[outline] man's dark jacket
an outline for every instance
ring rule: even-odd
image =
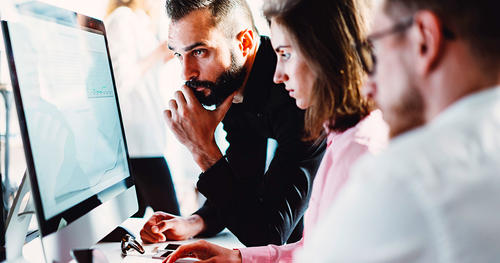
[[[255,246],[273,244],[279,245],[300,240],[302,236],[303,222],[302,217],[307,207],[311,191],[313,179],[325,149],[325,144],[314,145],[303,141],[304,127],[304,112],[297,108],[294,99],[290,98],[283,85],[278,85],[272,82],[277,59],[268,37],[261,37],[261,43],[251,72],[244,91],[243,103],[232,105],[222,122],[229,144],[226,155],[210,168],[200,175],[197,185],[198,189],[208,200],[196,213],[204,219],[207,229],[202,235],[209,236],[217,234],[226,227],[246,246]],[[265,171],[268,138],[276,139],[278,146],[267,171]]]

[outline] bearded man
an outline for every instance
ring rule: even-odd
[[[227,227],[246,246],[277,244],[299,241],[302,236],[302,218],[308,203],[313,179],[324,151],[324,143],[304,141],[304,112],[297,108],[294,100],[290,98],[284,86],[273,83],[276,59],[269,37],[259,36],[247,3],[243,0],[168,0],[166,6],[171,22],[169,34],[169,46],[181,63],[185,85],[170,102],[165,114],[167,124],[177,137],[190,151],[202,171],[197,184],[198,189],[208,200],[197,212],[188,217],[178,217],[158,211],[145,225],[141,232],[142,240],[153,243],[168,240],[183,240],[197,235],[212,236]],[[215,142],[214,131],[221,120],[227,133],[229,147],[224,156]],[[267,145],[269,138],[277,140],[277,149],[266,171]],[[204,106],[216,106],[215,110],[207,110]]]

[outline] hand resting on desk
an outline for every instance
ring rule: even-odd
[[[205,227],[203,219],[197,215],[193,215],[189,217],[181,217],[162,212],[156,212],[145,224],[140,232],[140,235],[143,242],[148,243],[153,243],[164,242],[168,240],[185,240],[194,237],[203,231]]]
[[[201,260],[200,263],[208,262],[213,263],[223,262],[226,263],[241,263],[242,259],[239,250],[231,250],[211,243],[203,240],[181,246],[164,260],[163,263],[173,263],[182,258],[196,258]]]

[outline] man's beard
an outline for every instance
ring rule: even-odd
[[[384,116],[386,116],[386,120],[390,128],[390,137],[393,138],[398,136],[404,133],[419,127],[425,124],[424,115],[424,111],[425,107],[424,102],[422,95],[416,87],[412,86],[413,87],[408,87],[406,91],[400,97],[397,103],[388,108],[388,112],[383,111]]]
[[[192,89],[196,97],[200,103],[206,106],[220,105],[228,97],[242,86],[244,81],[247,74],[247,69],[243,66],[238,66],[233,57],[230,69],[224,72],[217,78],[215,82],[205,81],[200,81],[193,79],[186,81],[185,85]],[[210,93],[207,97],[203,91],[198,91],[195,89],[200,87],[205,88],[210,90]]]

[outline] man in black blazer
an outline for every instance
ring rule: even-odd
[[[158,211],[145,225],[140,234],[144,241],[153,243],[168,240],[181,240],[200,235],[208,236],[215,235],[226,227],[235,234],[242,243],[248,246],[275,244],[298,241],[302,236],[302,218],[308,203],[313,179],[324,150],[324,143],[304,142],[304,112],[297,108],[294,100],[289,97],[284,87],[273,82],[273,78],[277,59],[269,39],[258,34],[249,8],[245,0],[167,0],[167,12],[172,21],[169,34],[169,46],[181,62],[186,84],[169,103],[169,109],[165,113],[167,123],[177,137],[190,151],[203,172],[197,184],[199,190],[207,199],[206,203],[190,217],[177,217]],[[226,129],[229,146],[224,156],[215,142],[214,130],[221,121]],[[276,139],[278,146],[269,168],[265,171],[268,138]],[[202,105],[217,107],[213,110],[206,110]]]

